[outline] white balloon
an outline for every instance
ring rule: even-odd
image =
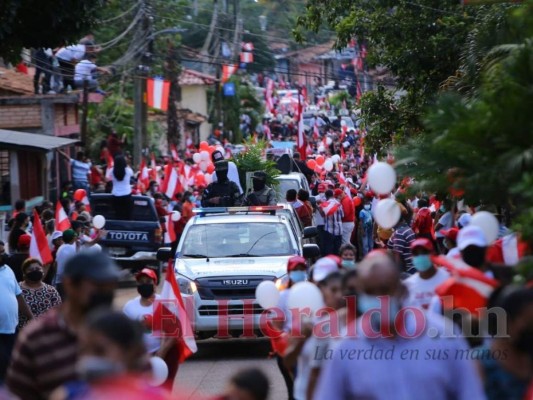
[[[326,143],[328,146],[332,144],[332,139],[329,137],[326,138]]]
[[[210,155],[209,157],[209,152],[204,150],[200,152],[201,161],[209,161]]]
[[[333,170],[333,161],[331,159],[327,159],[324,163],[323,166],[325,170],[329,172]]]
[[[256,288],[255,295],[256,299],[260,306],[264,309],[268,309],[277,306],[279,301],[280,294],[274,282],[270,281],[262,281]]]
[[[389,194],[393,190],[396,183],[396,173],[393,167],[387,163],[383,162],[376,162],[369,167],[368,174],[368,182],[370,186],[373,191],[379,194]]]
[[[163,384],[166,380],[168,376],[168,367],[162,358],[155,356],[150,358],[151,369],[152,371],[152,376],[148,383],[152,386],[159,386]]]
[[[206,183],[208,186],[211,182],[212,184],[213,178],[213,174],[207,173],[204,174]]]
[[[289,310],[294,309],[299,309],[310,308],[311,312],[314,313],[318,310],[324,307],[323,295],[316,285],[310,282],[300,282],[292,286],[288,295],[287,304]]]
[[[345,120],[341,120],[340,126],[341,125],[343,127],[347,125],[346,121]]]
[[[175,222],[179,221],[181,218],[181,213],[178,211],[173,211],[171,215],[171,220]]]
[[[97,229],[101,229],[105,226],[106,220],[104,216],[100,215],[95,215],[93,218],[93,226]]]
[[[319,146],[317,150],[318,150],[319,153],[321,153],[325,152],[325,148],[322,144],[321,146]]]
[[[340,160],[341,159],[339,155],[337,154],[336,154],[331,157],[331,158],[333,162],[333,163],[337,164]]]
[[[400,219],[401,215],[401,210],[399,206],[395,200],[391,199],[381,199],[377,204],[375,209],[373,213],[376,221],[378,225],[385,229],[389,229],[393,227],[397,224]]]
[[[199,153],[194,153],[192,157],[194,162],[197,163],[198,163],[202,160],[201,158],[201,154]]]
[[[204,160],[199,163],[199,166],[202,172],[206,172],[209,162]]]
[[[491,213],[487,211],[479,211],[473,215],[471,220],[470,225],[474,225],[479,227],[483,232],[487,241],[489,244],[493,242],[498,238],[499,230],[499,223],[496,217]]]

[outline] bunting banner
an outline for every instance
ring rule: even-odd
[[[147,81],[147,105],[152,108],[159,109],[163,111],[167,111],[168,107],[168,102],[170,87],[170,81],[164,80],[160,78],[149,78]]]

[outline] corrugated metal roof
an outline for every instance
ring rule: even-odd
[[[3,149],[25,149],[29,150],[33,149],[49,151],[54,149],[72,145],[80,141],[78,140],[65,138],[35,133],[30,133],[0,129],[0,147]]]

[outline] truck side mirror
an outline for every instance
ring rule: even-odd
[[[159,248],[157,252],[157,258],[159,261],[166,262],[172,257],[172,251],[170,247],[161,247],[163,248]]]
[[[320,248],[315,244],[304,244],[303,247],[303,257],[307,259],[310,258],[315,258],[319,256],[320,254]]]

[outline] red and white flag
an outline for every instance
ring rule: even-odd
[[[321,206],[323,211],[326,216],[330,216],[334,214],[339,208],[341,204],[337,201],[333,199],[333,200],[326,201],[322,203],[321,203],[320,207]]]
[[[246,52],[250,52],[254,50],[254,47],[252,42],[248,42],[246,43],[242,43],[242,50]]]
[[[161,181],[159,175],[157,171],[157,166],[154,153],[151,153],[151,172],[150,170],[151,176],[151,180],[155,181],[158,185],[161,185]]]
[[[265,97],[266,107],[269,112],[273,111],[275,107],[274,108],[273,97],[272,99],[274,88],[274,82],[272,79],[268,78],[267,77],[267,81],[265,93]]]
[[[319,138],[320,133],[319,131],[318,122],[315,118],[315,120],[313,128],[313,136],[314,140],[318,140]]]
[[[108,153],[106,160],[107,165],[106,166],[106,173],[105,175],[107,180],[111,180],[111,171],[114,165],[114,161],[113,157],[109,154]]]
[[[33,232],[31,237],[30,248],[30,257],[35,258],[41,261],[43,265],[50,264],[53,260],[50,249],[49,244],[40,219],[39,215],[36,210],[34,210],[33,227]]]
[[[165,174],[163,184],[162,182],[161,192],[171,199],[175,197],[173,196],[178,192],[180,188],[180,184],[178,175],[177,171],[172,162],[169,162],[165,167]]]
[[[306,141],[304,128],[303,115],[303,106],[304,100],[300,94],[298,97],[298,126],[297,145],[297,149],[300,154],[302,160],[306,160],[307,155],[306,152]]]
[[[222,68],[222,83],[226,82],[237,70],[238,69],[238,65],[223,65]]]
[[[177,342],[179,357],[178,361],[181,363],[197,351],[197,346],[189,317],[176,280],[175,273],[172,263],[170,262],[167,268],[165,279],[159,300],[156,301],[153,319],[153,331],[159,331],[167,337],[175,337]]]
[[[144,156],[141,162],[139,172],[139,180],[142,184],[143,185],[145,190],[149,187],[150,179],[148,168],[145,161]]]
[[[153,78],[147,80],[147,105],[150,107],[162,110],[163,111],[167,111],[168,107],[168,102],[170,86],[170,81],[164,80],[160,78],[151,79]]]
[[[241,63],[253,63],[254,60],[253,53],[249,52],[241,52],[240,55],[240,59]]]
[[[71,228],[71,224],[67,214],[59,201],[57,201],[56,205],[55,218],[55,222],[56,230],[60,231],[64,231],[70,228]]]
[[[172,221],[172,214],[170,214],[165,216],[165,226],[164,239],[164,243],[171,243],[175,241],[177,237],[176,234],[174,227],[174,221]]]
[[[174,161],[178,161],[180,160],[177,149],[175,144],[171,144],[170,147],[171,154]]]

